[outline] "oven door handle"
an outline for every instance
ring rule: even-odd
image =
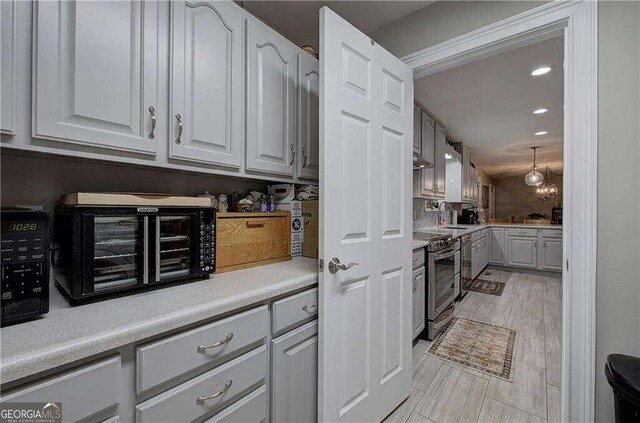
[[[455,247],[450,249],[443,252],[438,252],[434,254],[434,259],[436,260],[440,260],[446,258],[453,257],[458,250],[457,247]]]

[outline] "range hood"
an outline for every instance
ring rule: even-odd
[[[425,159],[421,157],[417,156],[413,156],[413,168],[414,170],[425,169],[433,168],[433,164]]]

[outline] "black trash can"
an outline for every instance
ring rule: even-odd
[[[615,414],[615,423],[635,423],[640,422],[640,358],[619,354],[612,354],[607,357],[607,362],[605,365],[605,374],[614,394]]]

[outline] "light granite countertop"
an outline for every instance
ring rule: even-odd
[[[540,229],[558,229],[562,230],[562,225],[542,225],[520,224],[481,224],[465,225],[463,224],[449,225],[442,227],[438,227],[426,228],[418,230],[414,230],[413,249],[422,248],[429,244],[428,239],[423,239],[420,237],[425,237],[441,235],[449,235],[454,237],[458,237],[492,227],[517,228]]]
[[[429,243],[429,241],[427,240],[414,239],[413,242],[413,250],[415,250],[426,247]]]
[[[207,319],[274,298],[301,289],[317,285],[317,259],[298,257],[290,261],[214,275],[209,279],[164,288],[80,306],[71,307],[54,286],[50,289],[50,311],[40,319],[11,326],[0,329],[0,379],[3,384],[80,360]]]

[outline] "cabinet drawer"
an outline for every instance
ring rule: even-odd
[[[216,240],[216,273],[224,272],[283,261],[291,259],[290,245],[291,227],[291,219],[289,211],[278,211],[270,213],[221,213],[217,215]]]
[[[412,261],[412,266],[413,268],[418,267],[424,265],[425,261],[425,251],[424,247],[419,249],[413,250]]]
[[[136,405],[136,422],[140,423],[173,422],[192,421],[223,405],[241,392],[253,386],[258,384],[266,378],[267,366],[267,350],[265,345],[261,347],[220,366],[148,400]],[[204,397],[214,397],[209,399]]]
[[[136,348],[136,389],[139,393],[207,363],[218,360],[231,353],[261,340],[268,335],[268,311],[266,305],[258,308],[157,341]]]
[[[0,402],[50,402],[63,403],[62,417],[64,422],[74,422],[88,417],[98,412],[119,404],[120,369],[121,365],[120,354],[113,357],[84,366],[3,396]]]
[[[518,236],[533,237],[537,237],[537,233],[538,229],[524,228],[509,228],[508,231],[508,235],[511,236]]]
[[[316,288],[282,299],[273,303],[272,316],[272,333],[277,333],[300,324],[310,318],[316,317],[318,312],[318,289]]]
[[[560,229],[544,229],[546,230],[541,230],[543,239],[544,238],[562,238],[562,230]]]
[[[265,421],[267,416],[267,392],[266,385],[262,385],[261,387],[241,399],[203,423],[257,423]]]

